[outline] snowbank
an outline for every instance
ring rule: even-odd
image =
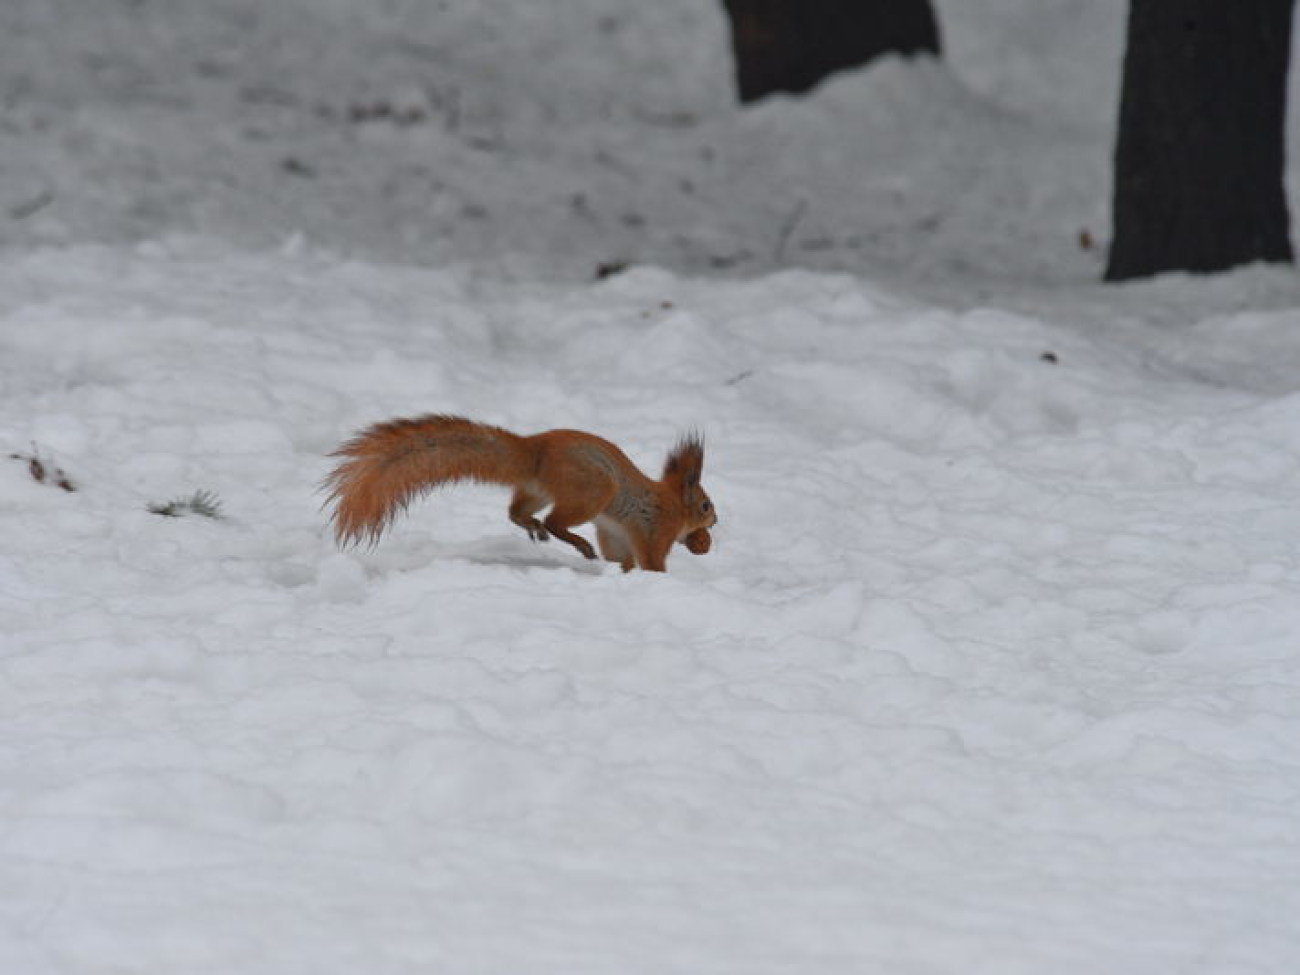
[[[0,971],[18,973],[585,973],[1292,972],[1300,961],[1300,759],[1297,459],[1300,294],[1293,272],[1262,269],[1112,288],[1096,284],[1106,232],[1107,165],[1122,3],[943,0],[948,65],[889,62],[743,113],[730,107],[717,4],[487,1],[181,0],[168,4],[11,0],[0,7],[4,153],[0,175],[0,930]],[[662,577],[583,561],[568,547],[535,545],[506,520],[504,492],[463,486],[423,500],[375,550],[338,552],[319,506],[329,450],[363,424],[436,409],[528,431],[569,425],[601,432],[651,472],[683,428],[707,433],[706,483],[722,517],[707,557],[677,549]]]

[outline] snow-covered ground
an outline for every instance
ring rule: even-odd
[[[1291,973],[1300,966],[1300,286],[1290,268],[1102,287],[1110,143],[1123,17],[1121,0],[944,0],[947,64],[884,62],[803,98],[732,108],[722,15],[706,0],[480,0],[476,4],[414,0],[5,0],[0,18],[0,972],[17,974],[672,973]],[[330,449],[375,419],[453,411],[527,432],[568,425],[607,435],[651,472],[683,428],[708,436],[706,482],[722,518],[708,556],[676,550],[663,577],[587,562],[565,546],[536,546],[506,520],[504,491],[461,486],[422,501],[375,550],[339,552],[319,505]],[[220,519],[148,510],[202,490],[220,499]]]

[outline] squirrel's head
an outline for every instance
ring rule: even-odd
[[[663,479],[679,491],[683,509],[683,524],[677,539],[695,554],[703,554],[711,548],[711,537],[708,530],[718,522],[716,509],[701,484],[704,450],[703,437],[698,433],[690,433],[681,438],[667,458]]]

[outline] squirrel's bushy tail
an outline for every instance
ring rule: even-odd
[[[335,505],[332,517],[337,540],[346,546],[363,540],[375,543],[389,525],[410,503],[440,484],[464,480],[515,486],[531,476],[524,438],[500,428],[478,423],[457,416],[429,415],[374,424],[343,444],[332,456],[344,458],[324,482],[329,504]]]

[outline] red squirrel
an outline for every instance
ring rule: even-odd
[[[682,437],[668,455],[660,481],[645,476],[615,444],[587,432],[555,429],[527,437],[458,416],[436,414],[374,423],[330,454],[343,459],[325,481],[337,541],[343,546],[365,540],[374,543],[409,504],[440,484],[463,481],[499,484],[514,488],[508,517],[537,542],[555,536],[591,559],[597,558],[591,543],[570,529],[594,521],[600,554],[623,567],[665,572],[668,550],[679,541],[695,554],[704,554],[712,547],[709,529],[717,523],[716,510],[700,483],[703,461],[703,440],[697,433]],[[542,521],[535,516],[549,505],[551,510]]]

